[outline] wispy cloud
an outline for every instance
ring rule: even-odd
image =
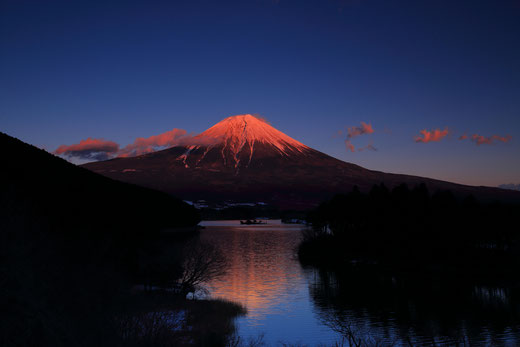
[[[116,155],[119,150],[119,146],[116,142],[100,139],[88,138],[81,141],[77,144],[69,145],[70,146],[65,145],[59,146],[54,152],[54,154],[63,155],[67,157],[73,157],[86,160],[106,160]]]
[[[347,134],[345,141],[345,145],[347,149],[347,151],[355,152],[355,146],[352,144],[351,140],[356,137],[361,135],[370,134],[374,133],[374,129],[370,123],[361,122],[361,126],[359,126],[349,127],[346,132]],[[342,131],[338,131],[338,135],[342,134]],[[367,145],[367,147],[360,150],[369,149]]]
[[[347,151],[355,152],[355,148],[353,144],[349,141],[351,140],[345,140],[345,144]]]
[[[434,129],[430,131],[425,129],[420,131],[420,135],[414,137],[415,142],[419,143],[438,142],[442,140],[444,138],[449,134],[449,130],[450,129],[446,128],[444,130],[436,129]]]
[[[122,157],[128,157],[140,155],[153,152],[157,150],[168,148],[176,145],[180,145],[183,139],[192,136],[187,135],[186,130],[174,128],[174,129],[158,135],[151,136],[147,138],[139,137],[133,143],[126,146],[118,152],[117,156]]]
[[[206,146],[218,143],[219,138],[211,138],[199,135],[195,136],[187,133],[186,130],[176,128],[158,135],[154,135],[146,138],[142,137],[137,138],[134,142],[122,148],[116,142],[90,138],[81,141],[77,144],[69,145],[63,145],[54,151],[55,154],[62,155],[71,158],[86,160],[105,160],[117,157],[129,157],[141,155],[176,146],[182,146],[195,145]]]
[[[349,139],[365,134],[370,134],[374,133],[373,126],[369,123],[361,122],[361,126],[359,127],[352,127],[348,128],[347,135]]]
[[[509,135],[505,136],[494,135],[487,137],[481,135],[475,134],[474,133],[471,137],[471,141],[475,142],[478,145],[488,144],[492,144],[495,142],[502,142],[506,143],[510,141],[513,137]]]

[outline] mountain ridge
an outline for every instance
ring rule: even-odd
[[[413,186],[424,183],[430,191],[451,190],[460,196],[472,194],[483,200],[511,200],[520,201],[520,196],[497,188],[468,186],[429,178],[400,174],[392,174],[367,169],[352,163],[345,162],[311,148],[279,131],[263,120],[251,115],[240,115],[226,118],[194,138],[192,143],[138,156],[84,164],[86,168],[109,177],[163,191],[190,200],[204,199],[208,200],[263,201],[285,208],[303,209],[311,207],[335,194],[348,192],[355,186],[366,192],[374,185],[383,183],[390,188],[403,183]]]

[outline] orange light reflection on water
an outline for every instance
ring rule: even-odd
[[[229,270],[225,276],[208,284],[211,290],[211,296],[225,299],[243,304],[247,309],[249,319],[259,319],[268,314],[287,312],[286,302],[290,302],[289,297],[299,296],[298,291],[305,280],[300,266],[294,254],[294,250],[298,243],[301,226],[289,226],[270,221],[268,225],[248,226],[212,226],[203,231],[201,237],[219,246],[225,254],[229,262]]]

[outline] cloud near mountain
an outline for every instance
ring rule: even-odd
[[[118,143],[104,139],[88,138],[76,144],[59,146],[54,152],[55,154],[77,159],[92,161],[97,161],[111,159],[117,157],[133,157],[176,146],[207,146],[219,144],[228,131],[226,120],[224,120],[219,131],[211,130],[195,136],[183,129],[175,128],[160,134],[145,138],[140,136],[132,143],[122,147]],[[378,150],[371,142],[367,146],[356,148],[352,142],[353,139],[359,136],[373,134],[375,130],[370,123],[361,122],[359,126],[354,126],[338,131],[336,136],[347,135],[344,141],[347,151],[353,152],[372,151]],[[438,129],[429,130],[425,129],[420,131],[420,135],[414,137],[415,142],[419,143],[438,142],[442,140],[451,132],[446,127],[444,130]],[[488,137],[476,134],[470,136],[463,134],[458,139],[462,141],[468,139],[479,145],[501,142],[507,143],[513,138],[509,135],[505,136],[493,135]],[[255,124],[270,124],[266,119],[258,115],[248,115],[234,116],[260,121]],[[229,117],[228,120],[234,117]]]
[[[122,148],[116,142],[99,139],[89,138],[82,140],[77,144],[69,145],[63,145],[54,151],[54,154],[61,155],[71,158],[75,158],[85,160],[95,160],[97,161],[111,159],[117,157],[131,157],[153,152],[175,146],[204,145],[210,145],[216,143],[220,139],[201,136],[193,136],[183,129],[176,128],[158,135],[154,135],[147,138],[141,137],[137,138],[134,142]]]
[[[130,157],[153,152],[159,149],[173,147],[171,146],[179,145],[183,139],[192,137],[187,134],[187,130],[174,128],[174,129],[158,135],[151,136],[147,138],[139,137],[133,143],[126,146],[119,151],[117,155],[119,157]]]
[[[112,141],[108,141],[103,139],[95,139],[89,137],[88,139],[82,140],[77,144],[69,145],[70,146],[65,145],[59,146],[54,152],[54,154],[63,155],[70,157],[74,157],[86,160],[105,160],[110,158],[117,154],[119,150],[119,144]]]

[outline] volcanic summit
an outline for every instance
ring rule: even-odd
[[[259,164],[267,158],[284,157],[288,158],[295,155],[300,155],[310,150],[310,148],[279,131],[270,125],[264,120],[251,115],[247,114],[228,117],[194,138],[193,145],[188,146],[186,152],[180,156],[186,167],[193,167],[216,166],[220,169],[229,168],[234,168],[237,175],[240,169]]]
[[[263,119],[249,114],[244,114],[226,118],[182,145],[134,157],[122,158],[84,164],[83,166],[93,171],[115,179],[160,190],[188,200],[196,200],[201,199],[217,201],[229,200],[240,201],[263,201],[285,208],[305,208],[315,205],[337,193],[348,192],[355,186],[366,191],[376,184],[383,183],[390,187],[403,183],[413,186],[424,182],[430,190],[449,189],[460,194],[473,194],[480,197],[487,198],[509,194],[504,190],[492,188],[467,186],[415,176],[391,174],[366,169],[354,164],[341,161],[309,147],[276,129]]]

